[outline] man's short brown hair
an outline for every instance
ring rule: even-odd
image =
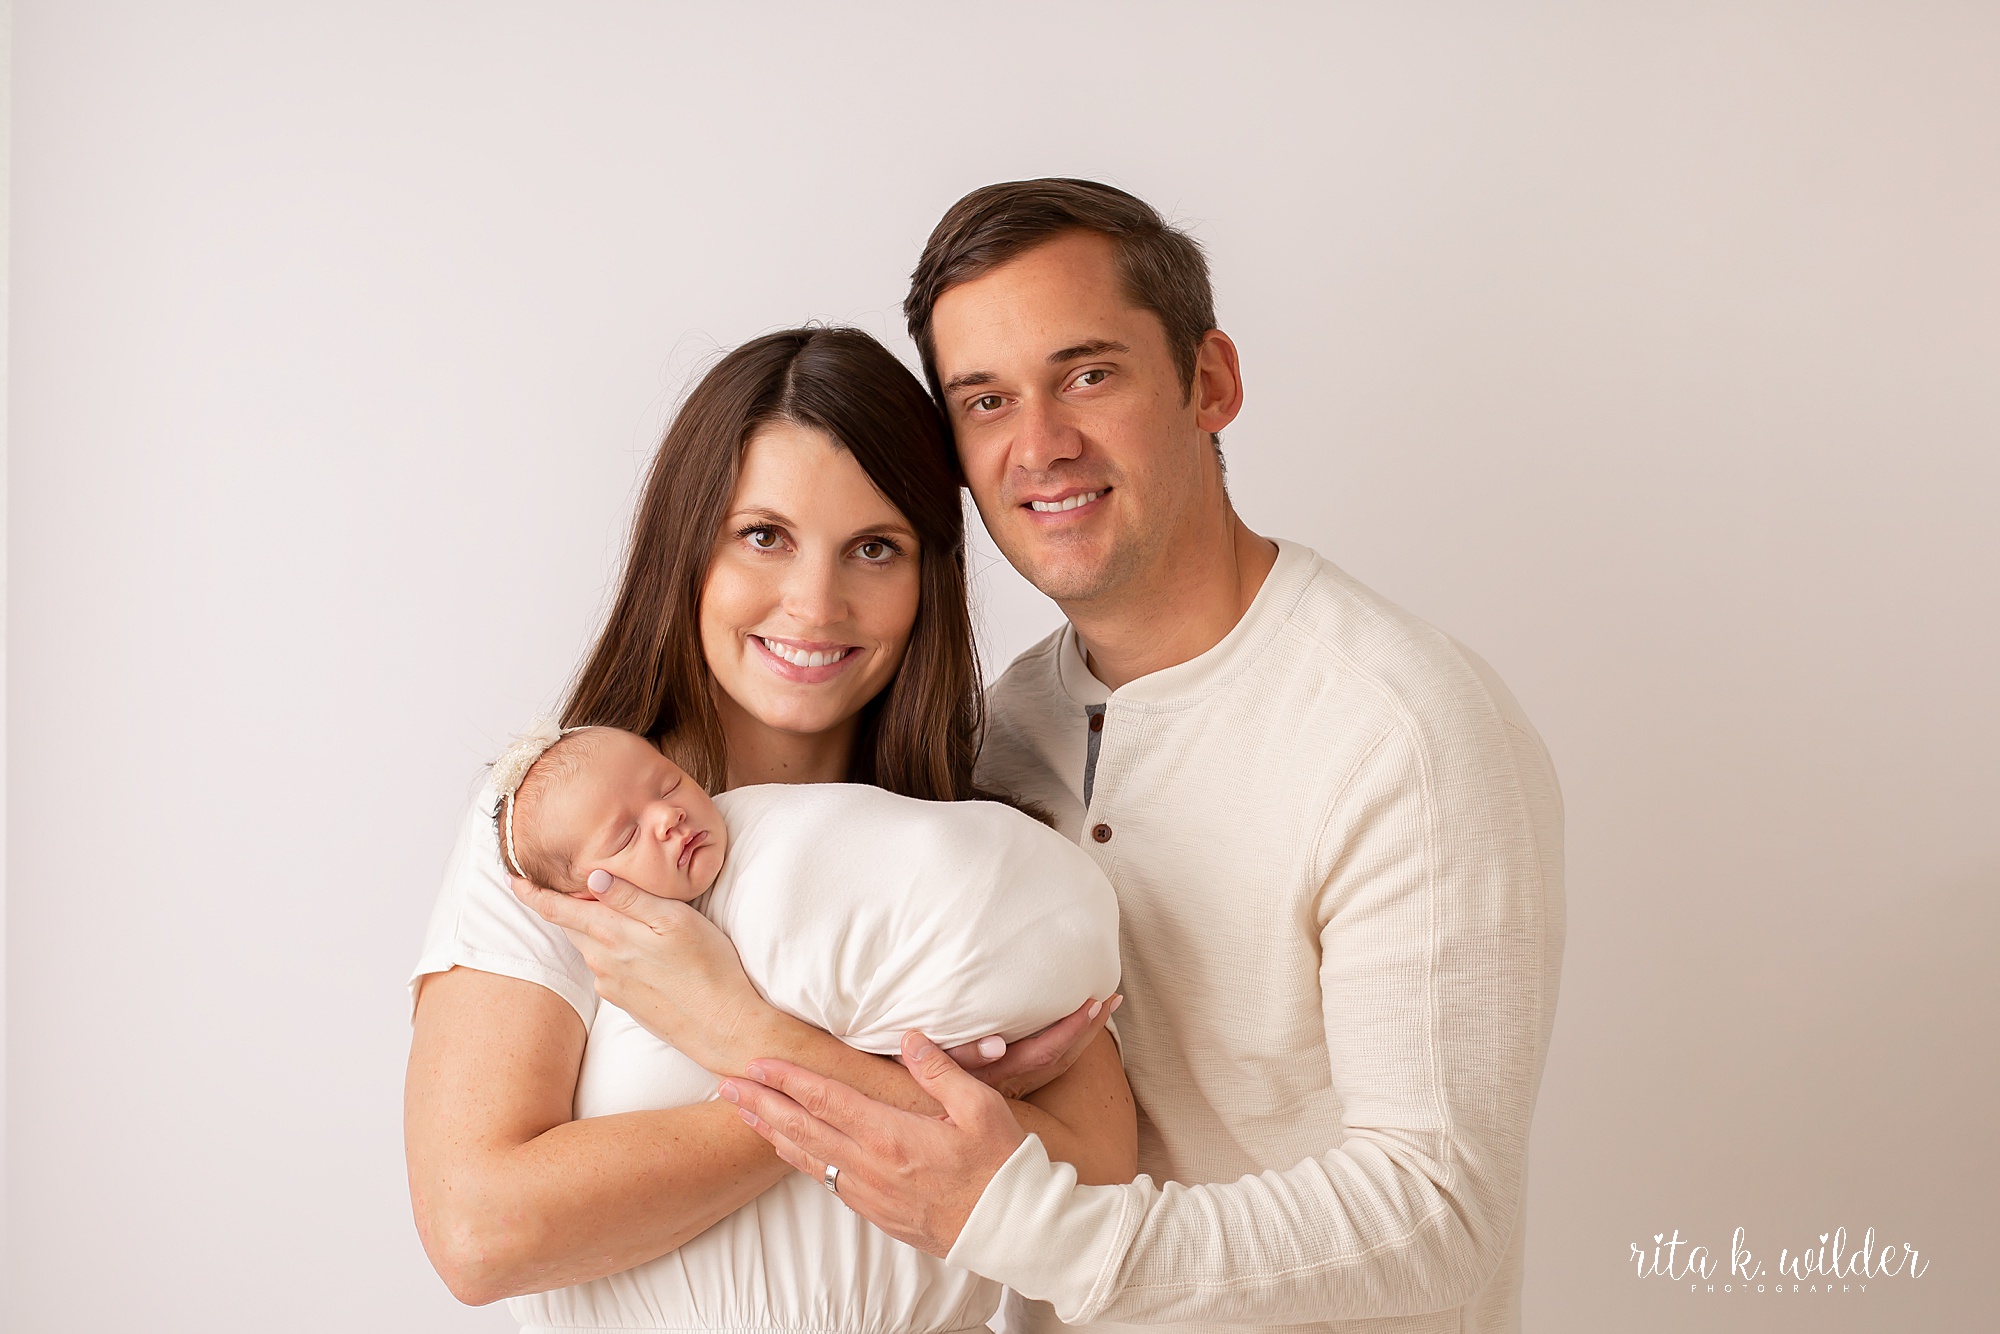
[[[931,234],[912,277],[903,309],[931,390],[943,403],[932,328],[935,303],[948,289],[981,276],[1062,233],[1086,229],[1112,240],[1127,297],[1160,319],[1185,393],[1191,394],[1198,351],[1205,333],[1216,327],[1209,271],[1202,249],[1192,236],[1168,224],[1154,208],[1127,192],[1101,183],[1067,177],[991,184],[965,195],[945,214]]]

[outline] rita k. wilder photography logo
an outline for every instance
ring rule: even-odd
[[[1774,1269],[1746,1246],[1746,1229],[1738,1226],[1733,1234],[1727,1272],[1723,1271],[1721,1255],[1674,1232],[1653,1234],[1651,1247],[1631,1242],[1630,1255],[1638,1278],[1659,1278],[1686,1284],[1689,1292],[1732,1294],[1865,1294],[1883,1279],[1918,1279],[1930,1266],[1911,1243],[1879,1245],[1872,1226],[1854,1244],[1843,1227],[1817,1236],[1817,1241],[1799,1249],[1781,1248]]]

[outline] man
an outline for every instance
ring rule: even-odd
[[[929,239],[904,307],[933,389],[950,418],[968,486],[998,547],[1066,613],[1068,625],[1020,657],[993,688],[983,780],[1039,802],[1095,857],[1120,894],[1124,975],[1118,1033],[1140,1116],[1140,1179],[1123,1186],[1083,1186],[1012,1121],[998,1095],[918,1034],[905,1041],[905,1063],[948,1115],[917,1118],[778,1060],[723,1088],[783,1155],[892,1234],[1040,1301],[1010,1308],[1011,1326],[1064,1321],[1271,1327],[1371,1319],[1379,1330],[1517,1330],[1529,1124],[1556,1001],[1562,933],[1560,800],[1545,750],[1503,685],[1468,651],[1368,591],[1305,548],[1256,536],[1233,511],[1217,436],[1242,406],[1237,350],[1216,325],[1201,251],[1137,198],[1093,182],[1049,180],[986,187],[956,204]]]

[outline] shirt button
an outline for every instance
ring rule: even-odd
[[[1094,733],[1103,731],[1104,722],[1104,713],[1090,715],[1089,730]]]
[[[1092,838],[1099,843],[1108,843],[1114,834],[1110,826],[1104,823],[1098,823],[1092,830]]]

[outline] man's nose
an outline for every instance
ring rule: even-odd
[[[1058,463],[1077,458],[1083,450],[1083,436],[1057,401],[1037,396],[1024,399],[1017,412],[1013,463],[1032,473],[1044,472]]]

